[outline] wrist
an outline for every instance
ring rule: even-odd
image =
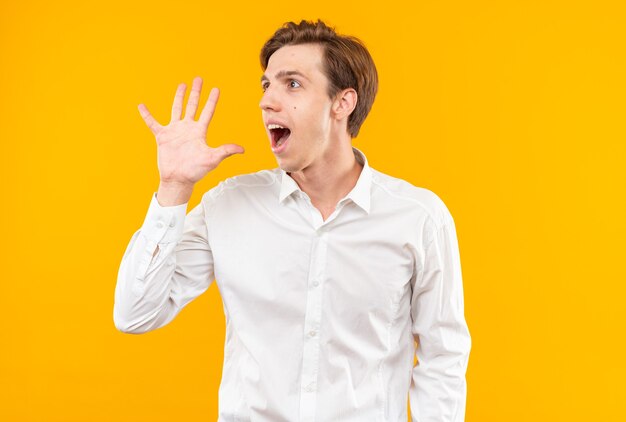
[[[193,192],[194,184],[173,182],[167,182],[161,181],[157,193],[157,201],[162,206],[174,206],[188,203]]]

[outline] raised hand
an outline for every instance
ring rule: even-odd
[[[207,145],[206,140],[207,129],[214,113],[219,96],[218,88],[213,88],[198,120],[194,120],[198,106],[202,85],[201,77],[196,77],[193,82],[184,117],[182,117],[183,103],[186,87],[185,83],[179,84],[173,103],[170,122],[165,126],[160,125],[153,117],[143,103],[138,106],[141,115],[147,125],[155,136],[157,144],[158,166],[161,181],[161,185],[167,185],[169,189],[176,185],[191,190],[194,184],[200,180],[209,172],[219,165],[222,160],[236,153],[243,153],[244,149],[240,146],[235,144],[225,144],[214,148]],[[158,196],[162,196],[160,190]]]

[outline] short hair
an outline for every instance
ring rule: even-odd
[[[328,94],[331,99],[341,90],[351,88],[357,92],[357,104],[348,119],[347,130],[352,138],[356,137],[362,124],[372,107],[378,88],[378,76],[374,61],[362,41],[353,36],[346,36],[337,34],[334,28],[328,26],[318,18],[317,22],[303,20],[298,24],[291,22],[284,23],[262,47],[260,55],[261,66],[264,72],[272,54],[284,46],[314,43],[323,46],[323,71],[329,82]]]

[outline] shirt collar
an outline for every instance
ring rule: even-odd
[[[344,199],[350,199],[369,214],[371,201],[371,194],[372,174],[366,157],[358,148],[353,147],[353,151],[356,159],[363,167],[356,183],[352,190],[348,193]],[[293,178],[290,177],[284,170],[280,169],[281,177],[281,186],[279,196],[279,202],[281,203],[295,192],[301,190]]]

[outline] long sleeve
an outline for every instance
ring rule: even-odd
[[[160,206],[154,193],[142,227],[132,237],[123,256],[117,278],[113,316],[115,326],[122,332],[131,333],[144,333],[161,327],[172,321],[182,308],[206,290],[214,279],[213,266],[213,258],[207,239],[207,230],[205,222],[204,203],[202,202],[185,217],[187,204],[168,207]]]
[[[466,381],[465,377],[471,346],[471,338],[464,316],[464,304],[461,268],[457,237],[453,220],[449,219],[447,223],[438,228],[429,246],[425,248],[422,270],[416,278],[413,288],[411,310],[413,335],[417,343],[416,351],[418,362],[413,369],[409,397],[411,413],[413,422],[463,422],[465,418],[466,392]]]

